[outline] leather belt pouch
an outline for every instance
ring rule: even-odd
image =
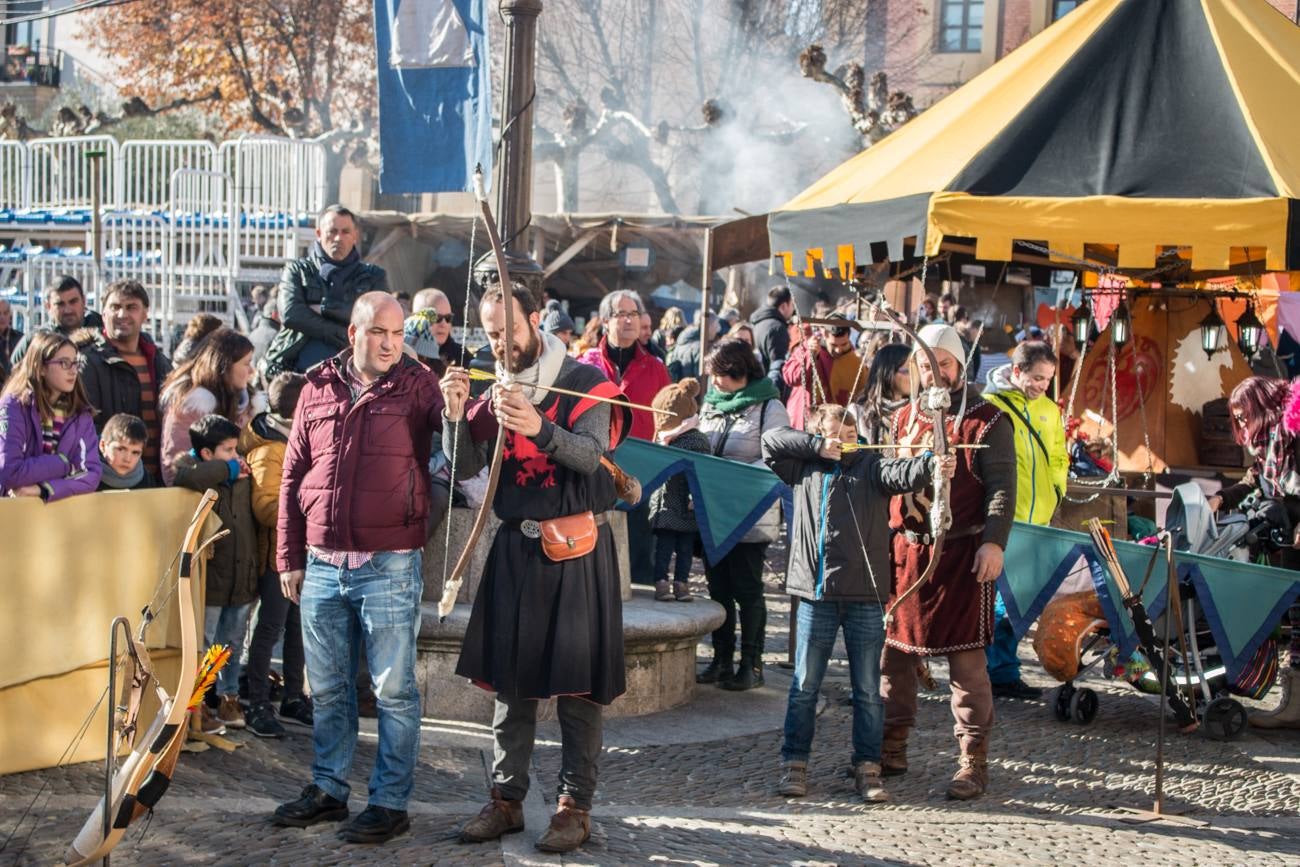
[[[606,522],[603,514],[597,518],[590,510],[582,513],[540,521],[540,540],[542,549],[547,558],[555,562],[580,558],[592,552],[597,542],[599,525]]]

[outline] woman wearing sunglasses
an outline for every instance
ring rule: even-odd
[[[38,496],[47,502],[97,490],[101,475],[101,466],[91,408],[81,379],[78,351],[71,340],[59,332],[39,331],[0,394],[0,435],[4,443],[0,455],[0,496]]]

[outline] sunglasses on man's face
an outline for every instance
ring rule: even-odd
[[[449,314],[444,315],[435,315],[431,317],[435,323],[449,324],[453,323],[454,319],[453,315]]]

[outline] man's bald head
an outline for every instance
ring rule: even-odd
[[[418,291],[412,300],[412,313],[427,309],[432,309],[441,314],[443,307],[450,312],[450,302],[448,297],[442,290],[435,288],[426,288]]]
[[[384,375],[400,360],[402,355],[404,318],[402,308],[395,298],[384,292],[369,292],[359,297],[354,305],[348,334],[353,353],[353,366],[363,379],[369,381]]]
[[[387,292],[373,291],[362,295],[357,299],[353,307],[350,322],[352,326],[363,329],[372,323],[379,312],[386,309],[395,310],[398,316],[402,317],[402,309],[397,300]]]

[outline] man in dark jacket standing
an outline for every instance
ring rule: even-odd
[[[267,382],[283,369],[302,372],[348,345],[348,324],[353,306],[361,294],[374,291],[387,292],[387,281],[384,269],[362,262],[358,249],[360,230],[355,214],[340,205],[330,205],[318,216],[315,243],[307,256],[285,264],[280,280],[278,298],[282,328],[268,349],[262,373]]]
[[[140,283],[132,280],[121,280],[111,283],[104,291],[102,302],[106,321],[101,332],[94,334],[92,343],[80,346],[83,361],[82,380],[91,404],[96,409],[95,422],[98,431],[118,412],[136,416],[144,421],[148,434],[142,459],[146,470],[156,478],[161,478],[160,454],[161,418],[158,402],[162,384],[172,369],[171,361],[143,330],[149,314],[150,301],[148,293]]]
[[[378,705],[378,754],[370,780],[368,807],[339,832],[349,842],[381,843],[409,829],[407,810],[419,748],[420,702],[414,671],[422,589],[421,552],[425,542],[431,483],[428,468],[434,434],[440,431],[443,403],[435,374],[403,353],[403,311],[387,293],[371,292],[356,300],[348,333],[350,348],[309,371],[294,418],[284,462],[277,529],[277,564],[285,597],[300,604],[306,665],[315,703],[313,780],[296,800],[276,808],[274,821],[298,828],[346,818],[351,764],[357,736],[356,675],[362,640]]]
[[[795,308],[790,288],[782,286],[771,288],[768,294],[768,303],[754,312],[750,318],[754,333],[756,348],[768,377],[780,388],[782,388],[781,369],[790,351],[789,321],[794,314]]]

